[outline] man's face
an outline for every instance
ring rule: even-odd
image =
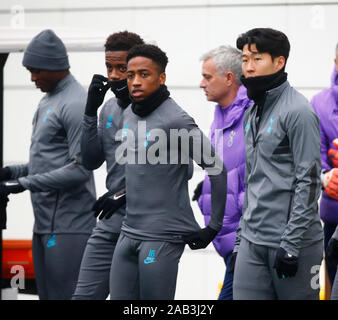
[[[43,92],[49,92],[53,90],[56,86],[59,81],[59,79],[57,76],[57,72],[53,71],[44,70],[27,67],[28,70],[31,74],[31,81],[35,83],[36,87],[37,88],[41,90]]]
[[[159,87],[165,83],[165,72],[160,73],[158,65],[150,59],[142,56],[138,56],[129,60],[127,67],[127,79],[129,92],[131,96],[135,101],[139,101],[143,100],[156,91]]]
[[[200,84],[200,88],[204,89],[205,94],[208,101],[212,101],[218,103],[220,103],[229,92],[229,88],[227,85],[227,74],[221,75],[216,71],[214,60],[213,58],[208,58],[210,59],[205,60],[202,67],[202,74],[203,78]]]
[[[126,59],[128,52],[126,51],[106,51],[105,54],[105,61],[107,73],[108,80],[111,81],[117,81],[126,79],[127,75],[126,73],[127,69]]]
[[[247,43],[243,48],[242,53],[242,70],[245,77],[246,78],[269,75],[276,73],[284,67],[285,63],[285,59],[283,56],[277,57],[273,60],[269,53],[259,53],[256,47],[256,44],[251,44],[250,49]]]

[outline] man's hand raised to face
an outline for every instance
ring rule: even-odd
[[[88,116],[96,116],[98,108],[100,107],[104,100],[105,95],[107,91],[111,86],[111,82],[105,77],[101,75],[95,74],[94,75],[90,85],[88,91],[85,113]]]

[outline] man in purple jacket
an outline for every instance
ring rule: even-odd
[[[243,122],[244,111],[251,105],[251,101],[247,97],[245,88],[241,85],[240,78],[242,73],[241,66],[241,51],[229,46],[221,46],[204,54],[201,58],[203,62],[202,71],[203,78],[199,86],[205,91],[207,101],[212,101],[217,103],[215,108],[214,119],[211,125],[209,138],[218,155],[222,157],[225,164],[228,170],[228,189],[225,213],[222,230],[218,234],[213,241],[216,250],[224,260],[226,265],[226,272],[222,289],[218,300],[232,300],[232,290],[233,272],[229,266],[236,236],[236,232],[242,212],[245,187],[244,182],[245,160],[245,154]],[[211,188],[208,176],[196,188],[193,200],[197,200],[204,217],[207,226],[210,218],[211,208]]]
[[[311,101],[314,109],[320,119],[321,149],[322,172],[324,173],[330,171],[335,167],[334,162],[328,155],[329,152],[332,156],[333,150],[337,150],[333,144],[333,140],[338,137],[338,43],[336,49],[335,66],[331,78],[331,87],[322,91],[314,96]],[[332,286],[335,276],[337,267],[331,265],[329,261],[327,261],[327,249],[328,243],[336,228],[338,223],[338,200],[330,197],[324,188],[320,203],[320,216],[324,224],[324,245],[326,256],[326,261],[329,278]]]

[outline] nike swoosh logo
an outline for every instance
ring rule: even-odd
[[[123,87],[119,89],[120,88],[116,88],[116,92],[117,90],[118,92],[123,90],[128,87],[126,86]]]
[[[47,248],[49,248],[57,244],[54,242],[52,243],[47,243]]]
[[[115,194],[114,193],[113,200],[117,200],[125,195],[125,193],[119,195]]]
[[[150,259],[148,258],[144,260],[144,264],[148,264],[156,262],[154,259]]]

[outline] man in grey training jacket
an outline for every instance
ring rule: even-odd
[[[243,124],[245,137],[246,153],[246,167],[245,178],[246,190],[242,216],[238,230],[235,248],[234,299],[319,299],[319,269],[321,264],[323,251],[323,233],[318,212],[318,202],[321,186],[320,174],[321,170],[319,120],[306,98],[290,86],[285,71],[285,65],[289,54],[290,46],[287,36],[282,32],[268,28],[257,28],[240,35],[237,41],[237,48],[242,50],[242,67],[243,73],[242,82],[247,89],[248,97],[256,103],[246,111]]]
[[[88,241],[82,260],[79,277],[76,289],[73,295],[73,300],[102,300],[107,298],[109,294],[109,276],[113,254],[120,231],[123,218],[125,214],[125,205],[121,205],[111,217],[112,209],[117,206],[112,195],[125,188],[124,166],[117,163],[115,156],[116,149],[122,142],[115,140],[116,133],[122,126],[123,114],[130,103],[130,100],[126,77],[127,65],[126,59],[129,49],[144,42],[139,35],[126,31],[111,34],[107,39],[105,45],[105,61],[107,72],[107,78],[101,75],[94,75],[89,90],[82,128],[81,147],[82,161],[84,166],[90,170],[98,169],[105,161],[107,169],[106,187],[109,191],[99,198],[94,206],[94,210],[99,219]],[[109,88],[114,92],[115,97],[110,98],[103,106],[98,119],[97,110],[103,102],[105,94]],[[118,199],[123,204],[125,196]]]
[[[80,140],[81,121],[83,117],[86,101],[86,91],[69,72],[69,64],[66,49],[60,38],[51,30],[44,30],[32,39],[25,51],[23,59],[23,64],[31,74],[31,79],[42,92],[46,93],[40,102],[33,118],[33,128],[31,141],[29,163],[24,165],[11,166],[1,169],[7,171],[7,179],[12,181],[1,183],[1,191],[8,194],[30,190],[35,219],[32,244],[34,268],[39,299],[70,299],[75,288],[83,252],[87,241],[95,224],[95,218],[91,211],[96,198],[93,174],[81,165]]]
[[[126,215],[122,223],[121,233],[114,253],[110,276],[110,298],[114,300],[119,299],[174,299],[178,269],[178,264],[186,243],[194,250],[204,248],[211,242],[222,226],[226,199],[227,183],[226,169],[222,161],[216,154],[209,141],[197,126],[191,117],[169,97],[170,94],[165,85],[165,70],[168,60],[166,54],[155,45],[140,45],[132,48],[127,55],[127,81],[132,103],[123,114],[123,127],[118,136],[122,142],[116,151],[120,162],[125,163],[126,198]],[[201,229],[197,223],[190,205],[188,190],[189,171],[188,167],[190,158],[208,172],[211,183],[212,213],[210,222],[206,228]]]

